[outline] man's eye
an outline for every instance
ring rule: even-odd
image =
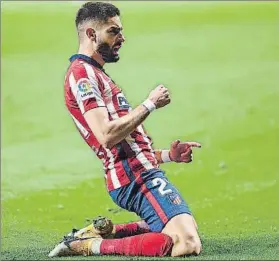
[[[116,35],[120,32],[120,30],[116,28],[111,30],[110,29],[110,33]]]

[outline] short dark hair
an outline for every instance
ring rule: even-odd
[[[86,21],[93,20],[101,22],[107,22],[108,19],[115,16],[120,16],[120,11],[117,7],[112,4],[104,2],[88,2],[84,4],[83,4],[81,8],[78,10],[75,21],[77,27],[81,24]]]

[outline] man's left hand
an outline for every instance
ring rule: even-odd
[[[178,163],[188,163],[192,161],[193,160],[192,149],[194,147],[201,148],[201,144],[197,142],[180,142],[180,140],[175,140],[177,141],[172,142],[169,154],[171,160]]]

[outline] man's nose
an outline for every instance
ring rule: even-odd
[[[122,33],[121,32],[120,37],[121,42],[125,42],[126,39],[125,38],[124,34]]]

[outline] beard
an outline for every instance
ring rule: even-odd
[[[103,60],[107,63],[112,63],[117,62],[120,58],[118,54],[114,52],[114,47],[110,47],[107,43],[100,43],[97,48],[97,52],[102,56]]]

